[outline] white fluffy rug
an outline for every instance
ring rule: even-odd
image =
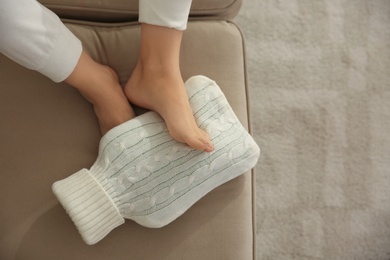
[[[359,259],[390,260],[390,0],[245,0],[242,9],[235,21],[242,29],[246,39],[250,88],[253,131],[255,138],[263,151],[257,167],[257,259]]]

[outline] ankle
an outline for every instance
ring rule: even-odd
[[[152,60],[144,61],[140,59],[137,64],[134,70],[133,74],[141,79],[147,79],[152,81],[155,80],[163,80],[163,79],[167,80],[171,79],[172,80],[182,80],[181,71],[179,65],[174,63],[168,62],[163,62]]]
[[[183,32],[170,28],[146,24],[141,24],[141,46],[139,60],[139,65],[148,70],[156,71],[164,70],[164,68],[174,69],[178,69],[179,65],[180,49]]]
[[[109,67],[101,65],[97,65],[99,66],[94,71],[95,74],[90,74],[89,81],[84,84],[78,88],[79,90],[87,100],[95,106],[99,106],[100,104],[108,102],[110,98],[113,98],[121,95],[117,92],[121,92],[121,88],[119,84],[118,78],[114,70]]]

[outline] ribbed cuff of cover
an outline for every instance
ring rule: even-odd
[[[73,221],[84,241],[89,245],[95,244],[107,235],[112,230],[125,222],[123,218],[109,195],[95,179],[87,169],[83,169],[63,180],[55,182],[52,188],[54,193]]]

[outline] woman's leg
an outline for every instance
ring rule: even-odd
[[[84,97],[94,106],[94,110],[99,122],[100,128],[103,135],[112,128],[135,117],[134,112],[129,103],[119,83],[118,77],[114,70],[107,66],[102,65],[96,62],[83,51],[77,64],[73,71],[65,80],[65,82],[77,88]]]
[[[56,82],[65,81],[78,89],[94,106],[96,114],[99,120],[100,127],[103,134],[113,127],[133,117],[134,114],[118,82],[117,76],[112,69],[94,62],[82,49],[81,43],[63,24],[55,14],[34,0],[2,0],[0,4],[0,52],[23,66],[41,73]]]
[[[132,103],[144,107],[151,109],[159,113],[164,119],[167,124],[170,133],[173,138],[179,141],[187,144],[193,148],[210,152],[214,149],[208,135],[198,127],[192,114],[180,69],[179,62],[180,49],[183,31],[186,27],[191,0],[140,0],[141,43],[139,59],[132,75],[126,85],[125,90],[126,95]]]

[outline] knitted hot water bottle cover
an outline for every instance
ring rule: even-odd
[[[143,226],[157,228],[168,224],[184,213],[197,201],[216,187],[244,173],[254,167],[259,157],[260,151],[253,139],[240,123],[217,84],[204,76],[194,76],[185,83],[191,106],[198,125],[209,134],[215,149],[212,153],[194,150],[172,139],[162,118],[154,112],[148,112],[116,127],[103,136],[100,142],[98,158],[90,170],[83,169],[65,179],[53,183],[53,191],[75,224],[86,244],[94,244],[103,238],[114,228],[124,223],[124,218],[133,220]]]

